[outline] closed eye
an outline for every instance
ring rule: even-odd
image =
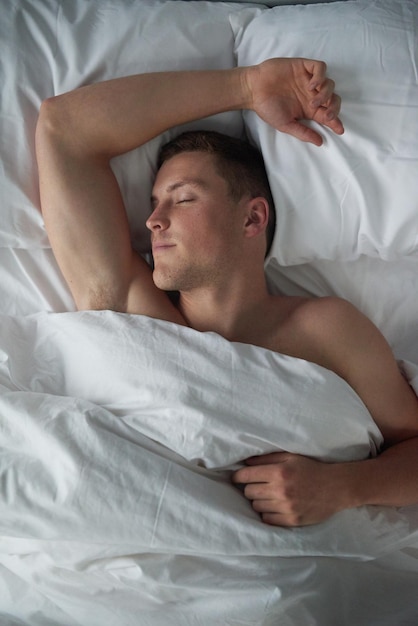
[[[196,199],[191,197],[189,198],[183,198],[177,201],[177,204],[189,203],[194,201]]]

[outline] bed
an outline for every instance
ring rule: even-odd
[[[278,211],[278,226],[266,267],[271,292],[313,296],[336,295],[350,300],[380,327],[411,384],[418,393],[418,3],[410,0],[364,0],[322,3],[90,0],[3,0],[1,5],[0,220],[0,625],[5,626],[217,626],[335,626],[415,626],[418,622],[418,506],[398,508],[368,507],[343,511],[320,525],[292,529],[264,525],[229,476],[250,455],[285,449],[328,461],[360,460],[377,453],[383,438],[360,399],[338,376],[316,365],[157,320],[105,311],[78,312],[53,257],[40,213],[34,142],[36,120],[42,99],[90,82],[137,72],[228,67],[257,63],[270,56],[305,56],[324,60],[343,100],[344,137],[320,129],[325,144],[319,149],[274,132],[249,112],[224,114],[190,125],[247,137],[262,149]],[[158,146],[181,129],[175,129],[113,162],[128,211],[134,245],[145,254],[148,248],[145,225]]]

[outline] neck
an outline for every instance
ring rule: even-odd
[[[203,332],[208,331],[215,332],[231,341],[240,341],[252,334],[254,326],[260,319],[260,313],[265,307],[270,298],[267,289],[264,273],[262,277],[250,282],[245,280],[245,284],[228,284],[221,287],[199,288],[186,292],[181,292],[178,306],[187,323],[193,328]]]

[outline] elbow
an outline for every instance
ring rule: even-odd
[[[103,160],[103,158],[110,159],[112,155],[109,156],[106,150],[102,148],[102,141],[100,135],[96,132],[94,121],[80,98],[78,94],[70,93],[48,98],[42,102],[39,113],[36,127],[35,138],[36,151],[38,160],[42,154],[58,152],[77,159],[84,158]]]
[[[44,213],[44,190],[50,188],[50,180],[53,172],[56,171],[56,166],[62,156],[68,154],[69,141],[66,136],[65,125],[63,116],[59,113],[55,98],[50,98],[42,103],[39,113],[35,131],[35,150],[38,169],[40,191],[41,193],[41,212]]]
[[[36,126],[35,137],[35,142],[37,154],[44,149],[51,150],[57,149],[62,150],[70,156],[83,156],[85,152],[87,143],[85,139],[86,130],[78,117],[76,104],[71,93],[51,97],[44,100],[41,105]]]
[[[62,137],[69,132],[69,121],[66,117],[64,109],[60,102],[60,96],[49,98],[43,101],[41,105],[36,126],[36,132],[35,136],[36,144],[36,148],[42,148],[46,141],[50,141]]]
[[[59,141],[60,135],[62,134],[64,125],[57,112],[56,108],[55,98],[50,98],[42,102],[35,130],[35,151],[40,174],[50,161],[50,157],[54,155],[55,148]]]

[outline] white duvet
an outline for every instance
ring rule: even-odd
[[[168,605],[178,624],[273,624],[282,611],[302,611],[303,602],[292,608],[290,588],[296,578],[325,568],[319,585],[330,584],[333,569],[326,560],[339,558],[339,563],[390,559],[393,566],[403,549],[418,550],[418,520],[414,508],[399,510],[369,507],[341,512],[322,525],[292,530],[265,526],[236,487],[231,484],[229,467],[254,454],[283,448],[331,461],[362,459],[376,452],[383,439],[361,400],[342,379],[322,367],[245,344],[231,344],[213,333],[204,333],[143,317],[104,312],[89,312],[12,317],[1,316],[0,364],[1,457],[0,562],[21,584],[30,583],[30,606],[48,602],[48,616],[59,611],[59,624],[166,624]],[[219,623],[214,598],[222,604]],[[139,606],[143,612],[141,621],[133,621]]]

